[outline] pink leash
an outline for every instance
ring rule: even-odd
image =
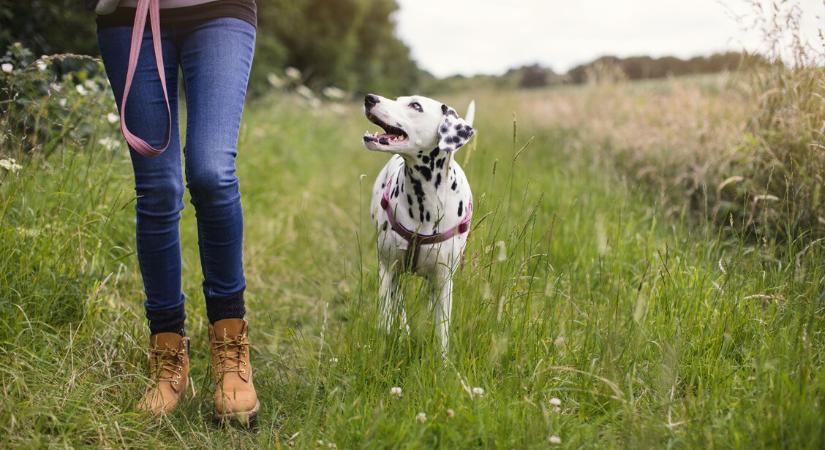
[[[143,156],[152,157],[160,155],[170,145],[172,120],[170,104],[167,91],[160,36],[160,23],[159,0],[138,0],[135,15],[132,33],[127,75],[120,110],[120,127],[123,135],[130,147]],[[127,101],[137,65],[146,21],[147,12],[150,18],[150,24],[154,49],[156,65],[162,88],[168,116],[168,123],[165,144],[160,148],[155,148],[139,137],[134,134],[127,128],[125,114]]]

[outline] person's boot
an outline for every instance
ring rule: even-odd
[[[209,326],[213,381],[215,382],[214,402],[215,410],[215,419],[222,422],[231,421],[236,421],[244,425],[249,425],[254,421],[259,408],[259,404],[253,382],[250,361],[250,346],[248,338],[248,323],[242,319],[222,319]]]
[[[149,354],[149,373],[150,383],[144,395],[137,405],[138,410],[157,416],[171,413],[178,404],[181,397],[187,390],[189,371],[189,339],[177,333],[171,332],[163,332],[151,336]]]

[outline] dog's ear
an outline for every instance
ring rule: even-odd
[[[454,152],[467,143],[474,134],[474,130],[468,122],[458,116],[454,109],[442,104],[441,108],[443,115],[438,131],[439,140],[438,145],[441,150],[449,152]]]

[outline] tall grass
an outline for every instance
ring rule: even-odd
[[[0,243],[0,305],[3,309],[0,380],[0,432],[7,447],[293,447],[297,448],[430,447],[546,448],[555,435],[564,447],[820,447],[825,440],[821,407],[825,393],[822,316],[825,268],[821,246],[791,242],[782,253],[771,243],[752,245],[708,226],[688,226],[664,215],[664,206],[576,134],[519,120],[517,128],[497,111],[509,110],[526,119],[533,107],[525,96],[479,96],[478,139],[459,154],[476,195],[476,218],[464,269],[457,276],[452,344],[448,363],[441,363],[425,290],[413,277],[405,281],[412,333],[386,335],[376,330],[377,280],[374,234],[365,213],[371,179],[384,162],[383,156],[361,150],[358,138],[365,125],[355,105],[341,113],[320,111],[282,97],[253,105],[244,124],[239,159],[247,229],[246,260],[256,382],[264,404],[257,433],[211,425],[207,346],[192,209],[185,209],[182,230],[195,394],[171,417],[156,423],[133,412],[145,380],[143,351],[147,337],[142,317],[139,279],[133,255],[131,181],[127,157],[98,147],[65,149],[65,156],[27,165],[0,185],[5,212]]]
[[[610,71],[592,76],[594,83],[585,88],[567,88],[548,90],[530,99],[530,119],[539,124],[549,122],[576,131],[586,145],[601,145],[609,150],[604,154],[630,176],[649,186],[675,218],[685,214],[711,220],[735,232],[746,228],[752,239],[773,239],[789,241],[799,238],[812,240],[825,236],[825,204],[821,193],[825,174],[825,42],[820,28],[819,36],[805,37],[801,26],[804,16],[825,17],[825,2],[819,9],[803,11],[795,1],[772,3],[752,2],[753,12],[741,19],[744,27],[762,31],[769,65],[744,58],[741,70],[727,74],[635,83],[629,83]]]

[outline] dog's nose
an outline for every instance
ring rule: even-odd
[[[375,95],[371,94],[367,94],[365,97],[364,103],[366,108],[368,109],[379,103],[379,97]]]

